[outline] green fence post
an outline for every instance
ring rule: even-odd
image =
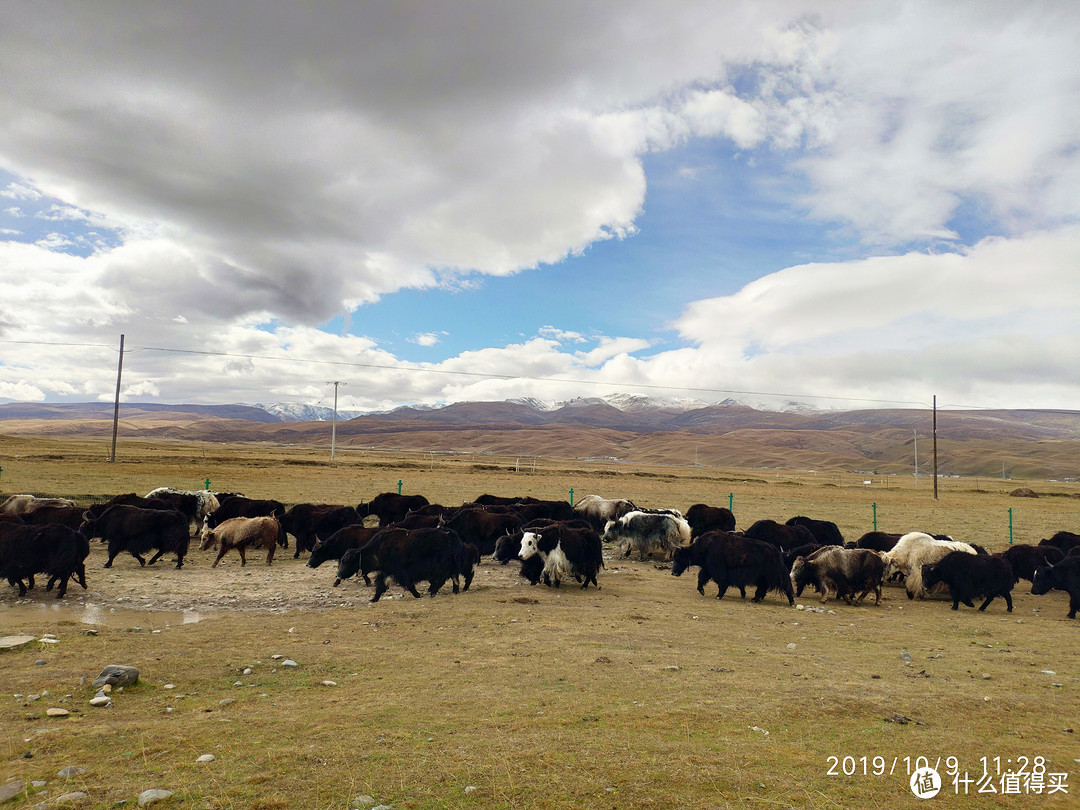
[[[1013,546],[1013,511],[1012,507],[1008,507],[1009,531],[1009,544]]]
[[[872,502],[873,518],[873,529],[875,532],[878,530],[877,517],[877,506],[876,502]]]
[[[402,491],[403,480],[400,480],[396,483],[398,483],[398,494],[400,495]]]
[[[210,479],[207,477],[205,480],[205,490],[208,491],[210,490]]]
[[[569,492],[570,500],[570,505],[573,506],[574,502],[574,489],[570,488]]]
[[[729,511],[733,511],[733,493],[729,493]]]

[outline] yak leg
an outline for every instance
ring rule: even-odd
[[[706,569],[702,567],[699,572],[697,589],[700,594],[704,595],[704,585],[711,579]]]
[[[223,542],[216,558],[212,564],[212,567],[216,567],[225,554],[227,550]]]
[[[415,584],[410,575],[403,573],[400,577],[395,574],[394,578],[398,583],[401,586],[405,588],[417,599],[421,598],[421,595],[416,588]]]
[[[266,565],[271,565],[274,558],[277,546],[276,540],[268,545]]]
[[[237,547],[241,560],[242,567],[246,566],[246,561],[245,546],[242,544]]]
[[[764,598],[767,592],[767,587],[764,581],[759,581],[756,588],[754,596],[751,601],[755,603],[761,602]]]
[[[377,602],[387,590],[386,578],[384,574],[381,572],[376,575],[375,588],[375,592],[370,602]]]

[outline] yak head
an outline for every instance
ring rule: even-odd
[[[539,546],[541,535],[535,532],[524,532],[522,536],[520,550],[518,556],[520,560],[524,561],[537,554],[540,553]]]
[[[211,548],[216,547],[218,543],[218,539],[215,531],[204,524],[203,528],[200,534],[200,550],[207,550]]]

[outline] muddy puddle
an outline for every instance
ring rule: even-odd
[[[29,603],[12,605],[0,605],[0,627],[6,632],[17,629],[30,630],[39,625],[67,621],[93,626],[125,628],[139,627],[148,630],[178,625],[198,623],[210,615],[196,610],[171,611],[146,611],[109,607],[91,603],[81,604],[49,604]]]

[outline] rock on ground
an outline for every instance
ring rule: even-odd
[[[139,675],[139,670],[135,667],[124,665],[113,665],[111,664],[106,666],[93,682],[94,688],[100,688],[106,684],[123,686],[132,685],[138,681]]]
[[[23,793],[25,789],[25,783],[19,779],[14,781],[10,781],[0,786],[0,803],[5,802]]]
[[[139,806],[146,806],[169,798],[173,795],[172,791],[160,789],[148,789],[139,794],[138,801]]]

